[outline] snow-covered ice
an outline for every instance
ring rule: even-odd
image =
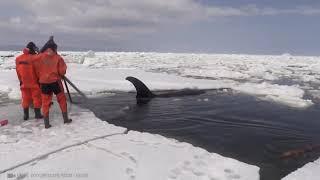
[[[129,179],[150,180],[148,179],[162,180],[164,179],[171,180],[175,179],[180,180],[203,179],[229,180],[233,179],[254,180],[259,180],[259,168],[255,166],[249,165],[214,153],[210,153],[200,148],[197,148],[187,143],[183,143],[172,139],[168,139],[162,136],[132,131],[127,132],[125,128],[117,127],[97,119],[92,113],[76,106],[69,107],[73,119],[73,123],[69,125],[63,125],[60,113],[58,109],[54,109],[51,114],[53,128],[45,130],[42,121],[32,120],[25,122],[20,121],[21,114],[15,112],[20,108],[18,105],[9,105],[0,108],[0,116],[9,119],[9,124],[0,128],[0,179],[5,179],[14,176],[19,179],[60,179],[67,176],[71,179],[79,179],[80,176],[84,179],[110,179],[125,180]]]
[[[126,129],[121,127],[116,127],[100,120],[94,116],[94,114],[88,111],[77,108],[73,106],[70,114],[75,123],[68,125],[63,125],[62,114],[56,109],[51,114],[51,124],[54,126],[48,130],[44,130],[43,121],[41,120],[32,120],[24,122],[20,120],[23,114],[19,114],[21,107],[17,105],[11,105],[0,108],[0,117],[3,119],[8,119],[9,121],[8,125],[1,127],[0,132],[0,171],[8,168],[54,150],[63,147],[89,139],[104,135],[107,135],[126,132]]]
[[[319,57],[303,57],[287,55],[277,56],[206,54],[182,54],[160,53],[130,53],[96,52],[91,51],[87,52],[63,52],[61,53],[69,64],[69,69],[68,74],[75,83],[85,91],[92,94],[110,91],[130,91],[134,88],[123,79],[127,76],[136,76],[148,84],[152,90],[192,88],[206,89],[211,88],[231,88],[238,91],[256,96],[261,99],[281,103],[292,107],[305,108],[310,106],[314,103],[309,99],[305,99],[306,92],[316,99],[318,99],[319,90],[315,87],[320,84],[320,64]],[[10,58],[5,58],[0,61],[0,71],[5,77],[0,79],[0,93],[8,93],[10,98],[18,98],[19,94],[14,69],[14,57]],[[277,83],[288,79],[292,80],[291,84],[281,84]],[[18,52],[2,52],[2,54],[10,54],[17,55]]]
[[[303,167],[294,172],[293,172],[281,180],[318,180],[320,176],[320,170],[319,172],[320,166],[320,159],[316,160],[318,161],[312,162],[311,162],[307,164]]]
[[[69,173],[74,175],[79,174],[87,175],[89,179],[116,179],[120,180],[131,179],[149,180],[150,179],[158,180],[171,179],[183,180],[194,179],[227,179],[240,179],[247,180],[254,179],[259,180],[258,168],[249,166],[216,154],[211,154],[201,149],[193,147],[190,144],[180,143],[159,136],[135,132],[130,132],[126,135],[114,136],[86,143],[86,144],[74,147],[52,155],[9,172],[15,174],[22,173],[27,173],[31,176],[34,173],[40,174],[53,173]],[[28,180],[33,178],[24,178]]]
[[[307,100],[303,99],[305,92],[297,86],[278,85],[265,82],[259,84],[253,83],[243,83],[237,86],[233,87],[233,89],[238,90],[244,93],[246,93],[260,97],[262,99],[269,101],[279,102],[286,105],[293,107],[308,107],[314,103],[310,100]]]

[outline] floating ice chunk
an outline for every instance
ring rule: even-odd
[[[307,100],[303,99],[304,94],[305,92],[297,86],[291,86],[272,84],[264,82],[259,84],[257,83],[249,83],[239,84],[238,86],[232,87],[236,90],[238,90],[245,93],[256,95],[261,98],[264,99],[269,100],[294,107],[300,108],[307,107],[308,107],[314,104],[311,100]]]
[[[95,52],[91,50],[87,52],[85,56],[89,58],[95,58]]]
[[[320,166],[320,159],[319,159],[314,162],[309,163],[305,165],[305,166],[290,174],[281,180],[318,180],[320,176],[320,170],[319,172]]]

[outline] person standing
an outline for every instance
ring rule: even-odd
[[[66,64],[64,60],[57,52],[57,45],[54,41],[52,35],[49,40],[40,51],[41,53],[38,55],[36,63],[37,75],[39,79],[41,89],[42,103],[42,112],[43,112],[45,128],[47,129],[51,127],[49,120],[49,110],[51,105],[52,99],[53,94],[55,94],[61,110],[63,119],[65,124],[71,123],[73,120],[68,118],[67,106],[67,102],[63,86],[61,80],[66,73],[67,68]]]
[[[20,82],[20,87],[22,98],[21,104],[22,104],[24,115],[23,119],[28,121],[29,117],[29,107],[32,102],[34,107],[35,118],[39,119],[44,118],[42,117],[40,107],[41,109],[41,93],[38,79],[35,70],[33,58],[37,55],[38,49],[36,45],[32,42],[29,42],[26,47],[26,48],[23,49],[23,54],[22,54],[16,58],[16,71],[18,78]]]

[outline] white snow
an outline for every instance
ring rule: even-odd
[[[6,94],[12,99],[18,99],[22,96],[21,95],[19,87],[19,82],[17,78],[16,71],[14,70],[2,70],[0,69],[1,78],[0,79],[0,95],[1,93],[4,94],[4,93]]]
[[[310,86],[313,84],[320,84],[320,57],[306,57],[292,56],[288,54],[280,56],[206,54],[182,54],[160,53],[131,53],[97,52],[90,51],[88,52],[63,52],[61,53],[69,64],[68,76],[84,91],[89,94],[95,94],[110,91],[133,91],[133,86],[125,80],[125,76],[135,76],[139,78],[149,86],[151,90],[162,90],[192,88],[204,89],[217,88],[231,88],[238,91],[256,96],[264,100],[271,101],[298,108],[305,108],[310,106],[314,103],[309,99],[304,98],[306,91],[314,98],[318,99],[319,90]],[[17,79],[14,70],[14,58],[5,58],[0,64],[0,73],[3,78],[0,79],[0,93],[8,93],[10,98],[20,98]],[[292,85],[278,84],[276,80],[280,81],[284,79],[290,79],[296,83]],[[2,54],[13,54],[17,55],[18,52],[2,52]]]
[[[320,170],[319,172],[320,166],[320,159],[316,160],[318,161],[312,162],[307,164],[303,167],[294,172],[293,172],[281,180],[318,180],[320,176]]]
[[[109,179],[125,180],[128,179],[150,180],[148,179],[161,180],[165,179],[170,180],[214,179],[219,180],[243,179],[242,180],[259,180],[259,168],[254,166],[245,164],[238,161],[215,154],[182,142],[156,135],[131,131],[127,133],[125,128],[117,127],[97,119],[91,112],[74,106],[70,107],[69,110],[74,121],[69,125],[63,125],[59,110],[55,108],[51,113],[51,120],[53,127],[47,130],[43,129],[43,123],[36,120],[32,120],[25,122],[20,121],[21,114],[15,111],[20,108],[18,105],[11,105],[0,108],[0,117],[4,117],[9,119],[9,124],[0,128],[0,179],[5,179],[12,175],[16,177],[15,179],[59,179],[68,177],[68,179]],[[91,138],[100,138],[94,140]],[[6,169],[10,169],[3,173]]]
[[[17,105],[10,105],[12,106],[0,107],[0,115],[1,119],[8,119],[9,124],[0,128],[1,135],[0,142],[0,169],[3,170],[53,150],[79,142],[88,139],[97,137],[103,135],[118,133],[122,133],[127,129],[119,127],[116,127],[100,120],[94,116],[91,112],[77,108],[73,105],[70,116],[76,122],[69,125],[63,125],[61,113],[56,109],[51,114],[52,123],[53,127],[48,130],[44,130],[43,121],[32,120],[24,122],[20,120],[22,116],[20,112],[21,107]]]

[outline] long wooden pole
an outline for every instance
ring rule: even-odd
[[[80,95],[86,99],[87,99],[86,95],[82,92],[80,92],[82,91],[78,89],[66,76],[63,76],[63,79],[77,91]]]
[[[71,103],[73,103],[69,89],[66,81],[64,77],[64,80],[63,78],[64,82],[67,92],[70,102]]]

